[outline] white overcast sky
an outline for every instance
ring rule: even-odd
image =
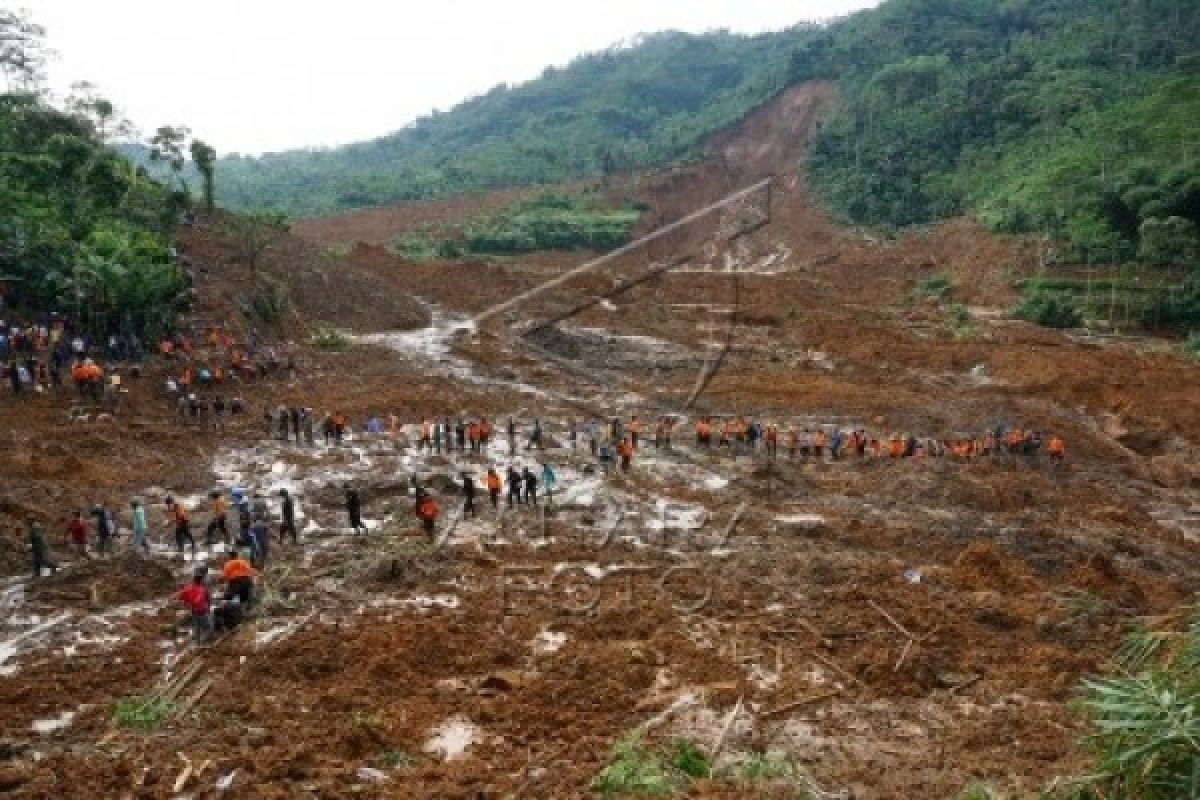
[[[162,124],[184,124],[222,152],[256,153],[305,146],[334,145],[383,135],[436,108],[444,110],[501,82],[520,82],[537,76],[547,65],[562,65],[580,53],[598,50],[641,33],[670,29],[699,32],[720,27],[746,33],[782,29],[804,20],[824,19],[877,4],[876,0],[366,0],[18,0],[4,5],[24,7],[47,29],[47,42],[58,54],[50,69],[51,87],[60,92],[76,80],[93,81],[145,134]]]

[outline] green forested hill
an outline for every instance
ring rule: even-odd
[[[1194,260],[1195,225],[1200,222],[1200,137],[1194,123],[1200,116],[1200,8],[1191,0],[893,0],[874,13],[851,20],[815,45],[813,69],[838,71],[842,102],[815,140],[810,167],[821,196],[850,220],[872,224],[907,225],[972,211],[1003,231],[1044,233],[1072,244],[1064,257],[1079,261]]]
[[[816,137],[809,167],[818,195],[851,222],[888,226],[917,224],[971,212],[1003,231],[1037,231],[1070,244],[1059,256],[1069,260],[1196,263],[1200,249],[1200,181],[1196,167],[1200,153],[1200,5],[1188,0],[891,0],[874,10],[855,14],[825,28],[806,26],[762,36],[658,34],[626,47],[588,56],[519,87],[502,87],[375,141],[327,151],[226,159],[219,164],[219,195],[234,206],[278,206],[302,215],[498,186],[545,183],[607,170],[663,164],[695,155],[709,134],[743,117],[791,83],[816,78],[836,80],[841,98]]]
[[[603,171],[664,163],[688,155],[707,134],[739,118],[787,86],[790,53],[806,33],[798,29],[791,35],[740,36],[724,33],[696,36],[670,32],[648,36],[632,46],[584,56],[562,69],[547,69],[539,79],[514,87],[500,86],[445,113],[434,113],[393,134],[368,142],[325,151],[293,151],[256,158],[226,158],[219,163],[219,199],[238,207],[277,206],[299,216],[501,186],[542,184]]]

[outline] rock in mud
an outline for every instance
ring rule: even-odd
[[[1196,485],[1200,476],[1196,468],[1190,465],[1180,458],[1172,455],[1156,456],[1150,460],[1150,471],[1154,481],[1162,487],[1176,489],[1190,488]]]
[[[824,530],[827,524],[824,517],[814,514],[793,514],[776,517],[775,522],[777,531],[788,533],[810,534]]]

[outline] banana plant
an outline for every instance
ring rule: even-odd
[[[1116,675],[1085,681],[1082,706],[1094,730],[1085,740],[1096,755],[1095,771],[1080,781],[1098,796],[1136,800],[1177,800],[1200,797],[1200,615],[1194,615],[1183,630],[1135,631],[1124,643],[1113,666]]]

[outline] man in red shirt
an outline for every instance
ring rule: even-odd
[[[179,599],[190,612],[192,625],[198,636],[206,636],[212,633],[211,601],[210,594],[202,574],[196,574],[193,579],[178,595]]]
[[[67,530],[72,548],[76,550],[81,557],[87,557],[87,527],[83,520],[81,511],[75,511],[68,523]]]

